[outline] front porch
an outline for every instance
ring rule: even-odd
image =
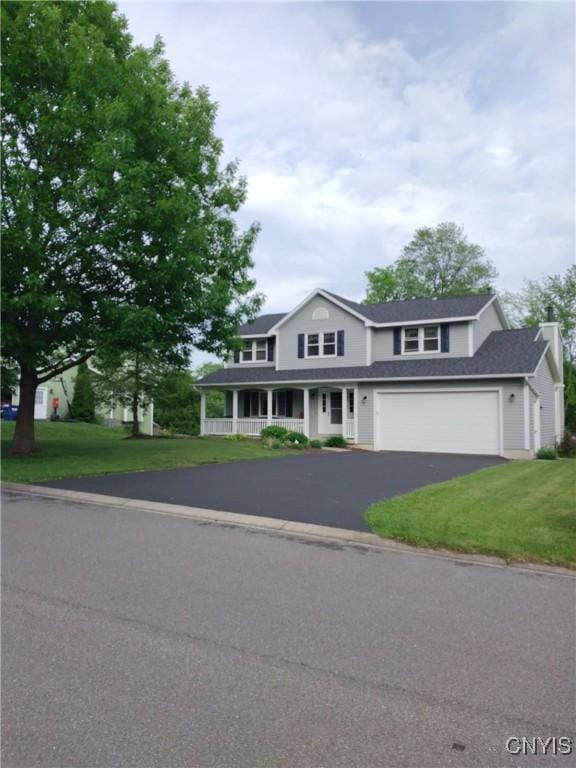
[[[206,391],[201,390],[201,413],[200,417],[201,435],[224,436],[241,432],[251,437],[259,437],[262,429],[270,425],[277,425],[292,431],[302,432],[311,439],[324,439],[339,434],[352,444],[358,442],[358,387],[333,387],[271,388],[237,388],[224,390],[224,405],[222,417],[206,417]]]

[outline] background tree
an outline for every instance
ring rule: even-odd
[[[79,364],[74,386],[74,391],[71,406],[71,415],[76,420],[93,423],[95,419],[95,394],[91,375],[86,362]]]
[[[195,382],[209,373],[222,368],[222,364],[214,363],[205,363],[193,371],[185,370],[167,370],[160,380],[154,399],[154,417],[156,422],[165,429],[180,433],[197,435],[200,431],[200,394]],[[206,415],[210,418],[224,417],[224,394],[216,391],[208,391],[206,398]]]
[[[94,365],[99,374],[95,382],[98,400],[112,408],[120,405],[129,409],[132,422],[131,433],[134,438],[141,436],[139,415],[142,410],[148,408],[156,396],[159,384],[169,368],[169,363],[159,355],[154,347],[141,344],[137,350],[106,347],[100,350],[94,358]]]
[[[481,246],[470,243],[461,227],[453,223],[442,223],[434,228],[427,227],[418,229],[410,243],[404,247],[401,256],[390,266],[367,271],[368,285],[365,303],[377,303],[415,298],[438,297],[475,294],[489,292],[497,275],[496,269]]]
[[[247,195],[234,163],[221,168],[222,142],[213,134],[216,108],[205,89],[192,90],[175,82],[158,40],[150,50],[133,44],[124,19],[110,2],[11,2],[2,4],[3,77],[2,82],[2,225],[3,229],[2,356],[19,366],[20,407],[11,450],[16,455],[34,451],[34,398],[37,385],[85,360],[125,327],[133,314],[135,327],[146,329],[146,343],[153,339],[187,350],[192,345],[221,355],[229,346],[239,324],[257,313],[260,303],[249,274],[257,225],[239,233],[233,218]]]
[[[560,327],[563,339],[566,427],[576,434],[576,266],[572,266],[562,275],[543,276],[538,280],[525,280],[523,287],[519,293],[506,293],[501,299],[507,316],[512,325],[517,327],[528,326],[536,326],[545,321],[547,317],[547,308],[551,307]]]

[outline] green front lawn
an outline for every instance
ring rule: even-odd
[[[443,548],[464,552],[497,555],[509,561],[534,561],[576,568],[576,460],[562,459],[555,461],[519,461],[490,468],[375,504],[366,511],[366,519],[371,529],[381,536],[424,547]]]
[[[271,450],[263,447],[259,441],[249,440],[238,441],[219,438],[161,438],[137,440],[127,440],[124,429],[77,423],[37,422],[37,438],[41,451],[38,455],[26,458],[10,458],[5,455],[13,433],[14,423],[2,423],[2,479],[6,481],[30,483],[45,480],[82,475],[103,474],[227,462],[244,459],[269,458],[290,453],[286,450]]]

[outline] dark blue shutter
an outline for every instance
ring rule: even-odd
[[[240,361],[240,352],[237,350],[235,350],[234,353],[234,363],[239,363]]]
[[[304,358],[305,354],[305,334],[301,333],[303,334],[298,334],[298,358]]]
[[[344,331],[340,329],[337,333],[337,356],[344,356]]]
[[[449,352],[449,324],[444,324],[440,326],[441,336],[441,352]]]
[[[275,337],[272,337],[267,339],[267,359],[269,362],[274,360]]]
[[[394,355],[401,355],[401,328],[393,328],[394,335],[393,346],[393,351]]]

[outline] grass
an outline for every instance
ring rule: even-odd
[[[496,555],[508,561],[529,561],[559,565],[576,569],[576,460],[562,459],[557,461],[519,461],[486,469],[373,505],[366,512],[366,520],[373,531],[381,536],[420,546],[448,549],[463,552]]]
[[[31,483],[45,480],[76,476],[127,472],[131,471],[167,468],[233,461],[245,459],[268,458],[288,454],[287,450],[272,451],[253,440],[228,440],[214,437],[170,439],[162,438],[143,440],[126,440],[126,432],[121,428],[113,428],[79,423],[37,422],[36,427],[40,454],[31,457],[13,458],[5,456],[15,427],[13,423],[2,423],[2,480],[9,482]]]

